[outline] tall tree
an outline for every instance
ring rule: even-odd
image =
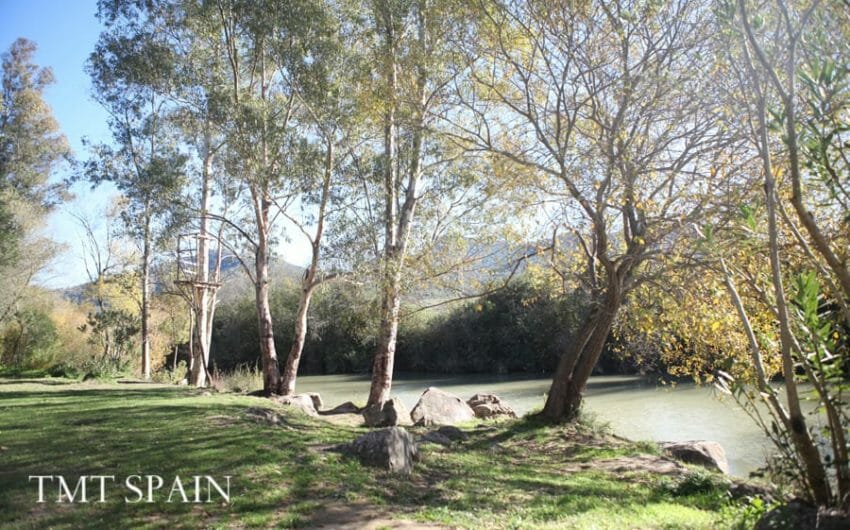
[[[574,340],[562,352],[542,414],[553,421],[571,420],[578,413],[585,387],[627,294],[645,279],[658,256],[674,255],[688,223],[704,214],[714,189],[712,179],[719,165],[721,137],[713,119],[718,104],[705,91],[711,77],[711,64],[698,58],[711,56],[706,44],[709,10],[701,3],[682,0],[664,3],[621,0],[588,3],[576,2],[476,3],[480,16],[473,47],[469,51],[472,66],[466,83],[460,85],[459,96],[466,110],[453,119],[471,149],[487,151],[529,172],[532,186],[544,195],[544,213],[559,226],[573,230],[586,253],[584,277],[593,302]]]
[[[334,5],[317,5],[310,15],[313,37],[309,43],[311,61],[303,63],[291,71],[299,104],[299,119],[308,135],[316,138],[318,142],[303,142],[299,150],[303,155],[295,158],[291,170],[295,178],[293,183],[300,198],[300,214],[284,212],[287,218],[309,242],[311,252],[310,259],[302,278],[292,343],[285,362],[279,393],[283,395],[292,395],[307,334],[308,314],[313,294],[321,284],[340,275],[339,271],[323,271],[323,258],[332,210],[341,208],[345,201],[351,202],[359,193],[344,177],[346,170],[342,162],[350,159],[354,146],[362,137],[362,105],[358,105],[358,90],[352,87],[351,81],[361,76],[364,68],[362,55],[354,45],[356,24],[346,21],[344,10],[334,11]]]
[[[204,5],[198,15],[213,31],[208,32],[222,49],[227,67],[227,85],[220,95],[227,104],[222,107],[226,128],[225,133],[228,171],[240,178],[248,193],[253,226],[249,230],[231,223],[248,247],[253,258],[253,265],[245,269],[254,285],[260,349],[264,378],[264,393],[279,393],[281,380],[269,299],[270,282],[269,264],[276,240],[275,221],[297,198],[298,194],[290,185],[293,176],[288,173],[301,140],[298,125],[298,95],[296,71],[312,61],[313,23],[322,10],[315,3],[301,0],[286,2],[243,2],[220,0]]]
[[[109,123],[113,136],[113,145],[102,144],[94,147],[92,157],[86,164],[86,176],[94,185],[111,181],[128,200],[123,216],[128,231],[138,243],[141,251],[139,270],[141,286],[141,375],[149,379],[151,371],[150,336],[151,267],[157,240],[178,203],[176,199],[182,186],[186,156],[180,152],[173,125],[167,118],[168,109],[167,85],[175,67],[174,54],[158,33],[161,22],[152,17],[137,19],[134,12],[129,12],[110,2],[100,2],[99,15],[106,27],[89,60],[87,68],[93,80],[96,98],[110,114]]]
[[[52,255],[53,245],[43,240],[36,240],[34,234],[46,216],[61,199],[62,186],[50,184],[50,178],[61,162],[70,160],[71,154],[69,146],[44,98],[44,90],[55,81],[49,68],[39,67],[32,62],[37,44],[25,39],[17,39],[2,56],[2,96],[0,100],[0,325],[12,313],[26,286]]]
[[[755,375],[748,379],[728,377],[724,383],[739,396],[746,396],[747,384],[752,384],[774,423],[771,428],[780,450],[787,456],[802,493],[820,506],[846,503],[850,493],[847,436],[848,418],[840,397],[846,346],[840,343],[838,330],[850,326],[850,269],[847,265],[847,114],[850,104],[845,63],[850,52],[850,21],[846,7],[837,2],[778,2],[767,4],[738,0],[721,4],[722,44],[729,71],[734,74],[737,89],[728,96],[734,112],[732,122],[748,138],[755,162],[753,172],[761,177],[763,195],[752,200],[763,204],[763,224],[758,231],[755,214],[748,210],[749,232],[746,238],[750,252],[760,252],[768,258],[769,270],[762,274],[721,262],[725,284],[747,337]],[[735,285],[742,279],[760,304],[756,307],[772,316],[771,342],[756,334],[752,306]],[[809,426],[801,403],[807,392],[800,384],[800,370],[824,412],[825,428],[815,430]],[[769,384],[770,374],[763,359],[775,356],[780,360],[784,399]],[[831,455],[822,454],[818,447],[821,436],[828,442]]]
[[[390,396],[399,323],[403,281],[417,206],[422,196],[423,165],[434,135],[429,127],[442,102],[441,98],[452,75],[448,35],[452,26],[449,15],[453,3],[430,0],[376,0],[372,5],[373,42],[372,47],[378,75],[376,108],[380,114],[383,153],[381,160],[383,213],[380,220],[383,230],[379,287],[381,303],[379,332],[373,362],[368,406],[381,406]]]

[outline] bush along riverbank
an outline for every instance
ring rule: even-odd
[[[438,414],[456,413],[433,403],[398,412],[400,426],[366,428],[362,412],[353,404],[336,409],[313,395],[289,405],[264,398],[152,384],[87,382],[51,379],[0,379],[0,525],[4,528],[106,528],[129,527],[164,528],[303,527],[346,528],[376,527],[422,528],[750,528],[778,499],[769,489],[676,459],[656,443],[625,441],[590,420],[552,427],[531,418],[512,418],[507,413],[485,420],[476,417],[497,404],[481,396],[476,407],[458,400],[473,413],[454,427],[439,426]],[[115,476],[107,485],[104,502],[68,502],[56,480],[44,481],[44,502],[39,503],[36,476],[64,477],[72,489],[81,476]],[[135,491],[124,488],[126,478],[135,476],[145,498],[148,476],[162,477],[163,486],[152,488],[150,502],[136,502]],[[195,477],[213,477],[229,494],[226,499],[203,484],[202,502],[195,502]],[[98,500],[99,488],[89,479],[88,500]],[[180,476],[187,501],[173,483]]]

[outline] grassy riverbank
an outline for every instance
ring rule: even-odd
[[[748,509],[739,501],[730,501],[724,479],[692,469],[664,475],[648,470],[660,460],[652,444],[626,442],[588,426],[544,427],[528,420],[469,428],[470,439],[447,448],[431,444],[422,447],[423,458],[410,477],[395,476],[366,467],[327,448],[354,439],[364,429],[332,424],[280,408],[285,420],[277,425],[253,421],[243,413],[247,407],[278,408],[266,399],[230,394],[211,394],[185,388],[137,383],[77,383],[62,379],[0,379],[0,528],[173,528],[310,527],[321,523],[330,528],[382,520],[404,519],[449,527],[474,528],[719,528],[732,526]],[[106,502],[81,504],[56,503],[56,485],[45,487],[46,503],[37,503],[37,483],[27,481],[29,475],[61,475],[73,482],[81,475],[114,475],[118,482],[108,488]],[[231,503],[167,503],[166,498],[175,476],[190,477],[194,475],[231,476]],[[160,475],[166,483],[150,503],[125,503],[124,496],[134,497],[122,484],[129,475]]]

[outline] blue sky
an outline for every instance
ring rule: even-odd
[[[21,37],[36,41],[38,48],[35,60],[38,65],[52,67],[57,82],[46,90],[46,98],[78,158],[83,159],[86,155],[81,141],[85,136],[95,142],[106,142],[110,139],[106,112],[90,98],[91,88],[89,79],[84,70],[84,65],[98,38],[101,28],[96,16],[97,0],[0,0],[0,48],[5,52],[16,38]],[[68,287],[88,281],[80,252],[81,230],[72,212],[97,219],[115,195],[114,187],[102,187],[92,191],[87,184],[78,184],[72,189],[75,199],[52,214],[45,229],[46,235],[64,245],[65,249],[37,279],[38,283],[50,288]],[[309,254],[308,245],[289,227],[294,241],[281,247],[289,262],[305,264]],[[58,180],[68,176],[67,171],[54,175]]]

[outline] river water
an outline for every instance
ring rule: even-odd
[[[585,406],[598,420],[610,424],[613,433],[635,440],[673,441],[714,440],[725,448],[732,475],[744,476],[762,465],[771,446],[765,436],[743,411],[729,399],[722,399],[712,387],[697,387],[692,384],[680,384],[673,388],[656,385],[636,376],[593,376],[588,384]],[[399,397],[410,410],[427,387],[434,386],[466,399],[479,392],[496,393],[521,415],[542,407],[551,379],[509,376],[409,374],[400,374],[394,379],[392,395]],[[364,375],[299,376],[297,392],[320,392],[327,408],[346,401],[363,404],[368,396],[369,378]]]

